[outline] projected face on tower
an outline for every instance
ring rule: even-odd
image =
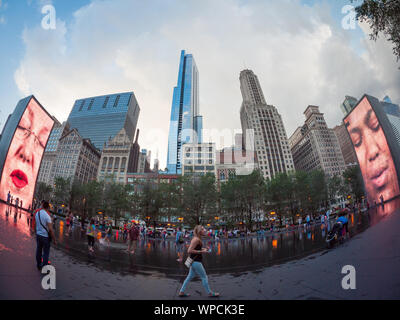
[[[6,158],[1,178],[0,185],[1,199],[6,199],[9,191],[14,199],[19,199],[19,205],[22,201],[23,208],[27,208],[31,205],[37,177],[45,147],[51,131],[54,122],[33,97],[29,102],[17,127]]]
[[[353,143],[360,166],[368,199],[370,203],[379,202],[382,195],[385,201],[393,198],[400,194],[398,178],[395,166],[385,134],[379,121],[371,105],[366,97],[365,97],[346,118],[344,121]]]

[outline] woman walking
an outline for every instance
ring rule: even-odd
[[[197,225],[193,231],[194,236],[191,241],[188,251],[188,253],[193,261],[190,267],[189,273],[186,279],[183,284],[181,289],[179,293],[179,297],[188,297],[189,295],[185,293],[186,288],[189,282],[194,278],[196,274],[201,278],[203,285],[207,292],[210,297],[219,297],[220,293],[212,292],[209,286],[208,279],[206,272],[202,263],[202,255],[209,252],[208,248],[203,248],[201,237],[206,235],[206,231],[203,226]]]
[[[94,252],[95,234],[96,229],[94,219],[91,219],[90,223],[87,227],[87,233],[86,231],[88,241],[88,245],[89,253],[93,253]]]

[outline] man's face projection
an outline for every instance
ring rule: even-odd
[[[36,180],[44,150],[53,125],[53,121],[37,103],[34,99],[31,99],[18,125],[16,130],[8,152],[0,182],[0,197],[5,200],[9,191],[15,200],[17,197],[24,208],[28,208],[31,204],[33,196]]]
[[[369,201],[371,202],[380,201],[381,194],[385,201],[390,199],[400,194],[398,179],[394,163],[385,135],[376,115],[367,99],[365,97],[360,103],[350,114],[344,121],[356,151]]]

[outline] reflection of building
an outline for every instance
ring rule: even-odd
[[[324,171],[326,175],[332,176],[337,175],[341,175],[345,169],[344,159],[340,148],[338,140],[333,130],[328,128],[322,113],[320,113],[318,106],[308,106],[304,113],[306,117],[305,124],[301,127],[297,128],[289,139],[290,148],[292,152],[296,170],[309,172],[310,171],[319,169]]]
[[[199,79],[197,67],[194,59],[191,54],[186,54],[182,49],[179,68],[178,83],[173,92],[173,99],[171,113],[168,143],[167,168],[169,173],[175,174],[176,173],[180,174],[182,169],[181,157],[183,144],[188,143],[202,143],[202,118],[199,114]]]
[[[80,135],[86,139],[90,139],[95,147],[102,151],[105,143],[112,139],[124,129],[124,134],[126,134],[130,141],[133,142],[138,120],[140,109],[133,92],[129,92],[82,99],[76,100],[68,119],[71,127],[78,129]]]
[[[244,144],[247,151],[253,150],[256,152],[259,166],[265,179],[274,177],[277,173],[284,172],[294,171],[293,159],[290,150],[286,133],[281,116],[275,107],[266,103],[264,96],[257,77],[251,70],[243,70],[240,74],[240,84],[243,100],[240,112]],[[251,141],[251,129],[254,133],[254,141]]]
[[[400,145],[400,109],[399,105],[392,103],[392,102],[388,96],[386,96],[382,102],[381,100],[381,105],[387,116],[392,128],[398,144]]]
[[[333,129],[335,133],[339,143],[340,147],[344,160],[346,166],[351,165],[357,164],[357,157],[355,152],[353,146],[351,139],[344,124],[342,124],[337,126]]]
[[[59,143],[59,139],[69,131],[69,126],[67,122],[65,122],[62,124],[53,117],[54,122],[55,120],[54,126],[51,132],[45,151],[43,155],[42,161],[38,176],[38,182],[42,182],[47,184],[51,185],[54,178],[55,171],[54,164],[57,157],[57,150]]]
[[[81,183],[85,183],[96,179],[98,167],[99,165],[101,154],[98,149],[96,149],[89,139],[82,138],[77,129],[72,129],[61,137],[56,151],[57,155],[53,166],[54,168],[54,174],[52,180],[56,177],[71,178],[71,182],[76,181]],[[53,185],[54,180],[52,182]]]
[[[357,99],[351,96],[346,96],[344,101],[340,106],[340,107],[342,111],[345,116],[355,107],[358,101]]]
[[[247,152],[243,150],[238,150],[234,148],[225,148],[222,150],[217,152],[216,159],[216,178],[218,186],[222,183],[227,182],[231,178],[238,175],[243,175],[250,174],[254,169],[259,168],[256,159],[256,153],[252,151]]]
[[[195,173],[193,174],[204,175],[208,173],[216,174],[216,152],[215,143],[203,143],[199,144],[186,144],[183,146],[182,159],[183,164],[182,171],[182,175]]]
[[[139,154],[137,149],[139,148],[138,141],[139,130],[138,129],[135,142],[133,145],[129,137],[125,132],[125,129],[122,129],[121,132],[107,142],[104,146],[102,151],[100,164],[97,176],[98,180],[102,180],[108,176],[112,176],[112,178],[115,182],[124,183],[127,172],[136,172],[138,168],[138,160]]]

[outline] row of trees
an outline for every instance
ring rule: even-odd
[[[116,221],[125,216],[138,217],[151,224],[163,218],[170,221],[172,217],[178,217],[188,225],[205,224],[222,221],[231,226],[241,223],[252,229],[255,222],[262,220],[263,216],[273,211],[278,219],[285,217],[294,218],[298,215],[313,214],[317,213],[320,208],[327,207],[333,203],[337,197],[346,197],[351,193],[353,199],[360,200],[363,196],[363,187],[360,170],[357,166],[347,170],[342,177],[327,178],[322,171],[286,173],[279,174],[273,180],[264,180],[260,171],[255,171],[249,175],[232,177],[218,189],[213,175],[198,176],[190,175],[179,177],[175,183],[155,183],[150,180],[131,185],[124,185],[113,182],[93,181],[86,184],[72,183],[70,179],[56,178],[53,187],[39,182],[36,192],[36,199],[51,199],[53,205],[69,207],[73,212],[85,218],[94,216],[100,212],[112,218]]]

